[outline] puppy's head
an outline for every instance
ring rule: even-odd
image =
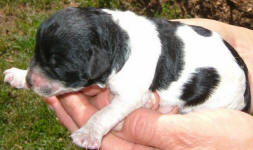
[[[58,12],[42,23],[39,28],[36,37],[36,42],[35,53],[28,70],[27,78],[26,78],[28,86],[37,93],[42,96],[48,97],[49,96],[62,94],[67,92],[76,91],[86,86],[93,84],[106,82],[105,81],[111,70],[110,68],[111,62],[105,38],[103,30],[103,26],[104,22],[100,18],[107,15],[95,9],[75,8],[67,8]]]

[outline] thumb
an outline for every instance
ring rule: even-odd
[[[161,117],[170,115],[171,116],[175,116],[170,114],[176,114],[178,110],[179,109],[175,108],[168,114],[163,114],[147,109],[141,108],[132,113],[124,120],[124,124],[122,129],[121,132],[115,132],[113,133],[120,137],[131,142],[136,143],[143,145],[164,149],[165,146],[167,146],[167,143],[165,143],[161,142],[165,140],[161,138],[165,138],[160,136],[161,126],[161,120],[160,122]],[[170,138],[170,134],[166,137]]]
[[[252,131],[253,125],[253,121],[252,116],[245,113],[239,111],[222,109],[212,110],[206,110],[198,111],[190,113],[183,115],[176,115],[161,114],[148,110],[142,109],[132,114],[127,118],[123,127],[122,133],[126,136],[127,140],[131,140],[136,143],[149,146],[158,148],[164,150],[171,149],[186,149],[190,150],[197,149],[222,149],[220,150],[229,149],[247,149],[252,142]]]

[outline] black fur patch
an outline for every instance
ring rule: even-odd
[[[213,33],[209,30],[205,28],[198,26],[188,25],[191,27],[192,27],[193,30],[200,35],[206,37],[210,37],[212,34]]]
[[[93,8],[66,8],[58,12],[42,23],[37,33],[35,55],[33,63],[33,67],[38,64],[48,77],[64,82],[66,87],[82,87],[97,83],[104,83],[107,79],[112,70],[119,71],[126,61],[129,52],[127,43],[128,39],[128,35],[113,21],[111,15],[108,14],[99,9]]]
[[[218,84],[219,82],[219,78],[220,78],[217,72],[214,68],[198,68],[189,81],[184,85],[182,94],[180,98],[181,99],[186,102],[185,106],[194,106],[205,102],[205,101],[210,95]]]
[[[162,51],[158,61],[154,78],[150,87],[151,90],[153,91],[161,89],[167,89],[171,82],[177,80],[182,69],[184,64],[183,59],[183,53],[182,49],[184,45],[182,41],[175,35],[176,29],[182,24],[178,22],[170,22],[166,20],[160,19],[152,19],[156,26],[158,31],[162,46]]]
[[[235,58],[238,64],[244,71],[246,79],[246,89],[244,95],[244,100],[246,105],[245,106],[242,111],[247,112],[249,112],[251,107],[251,96],[249,82],[248,75],[248,71],[247,67],[242,59],[233,47],[228,43],[224,40],[223,41],[224,43],[228,48],[232,54]]]

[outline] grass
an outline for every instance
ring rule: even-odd
[[[47,107],[42,98],[39,97],[30,91],[14,89],[3,83],[3,71],[13,66],[19,68],[23,69],[27,68],[30,59],[33,53],[35,42],[35,35],[38,27],[43,20],[56,11],[62,8],[70,6],[88,6],[114,8],[122,8],[118,0],[95,0],[17,0],[0,0],[0,83],[0,150],[36,150],[34,149],[46,150],[50,149],[55,150],[74,150],[81,149],[73,145],[69,137],[70,133],[58,123],[53,112]],[[179,16],[178,10],[173,8],[167,3],[162,5],[162,10],[159,14],[155,14],[155,16],[163,16],[169,18],[175,18]],[[135,7],[130,5],[127,7]]]

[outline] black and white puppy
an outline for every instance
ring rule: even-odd
[[[83,127],[71,135],[73,142],[82,147],[96,148],[100,146],[102,137],[130,113],[146,104],[152,95],[152,91],[157,91],[160,97],[160,111],[166,113],[174,106],[178,106],[181,113],[185,113],[201,109],[212,108],[225,108],[248,111],[250,107],[250,92],[246,66],[243,61],[230,45],[217,34],[201,27],[187,25],[177,22],[172,22],[158,18],[146,18],[129,11],[114,11],[105,9],[85,8],[67,8],[58,12],[42,23],[37,31],[35,53],[27,70],[22,70],[14,68],[5,71],[5,81],[17,88],[29,88],[42,96],[47,97],[73,91],[77,91],[90,85],[95,84],[109,88],[113,95],[113,102],[93,115]]]

